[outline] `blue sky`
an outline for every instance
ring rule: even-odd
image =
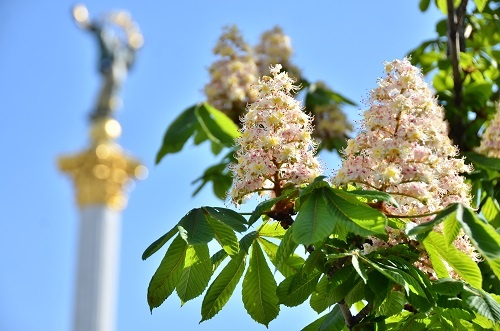
[[[167,157],[159,166],[154,166],[154,158],[168,124],[186,107],[204,99],[201,91],[208,78],[207,68],[214,59],[211,51],[224,25],[237,24],[248,42],[255,44],[263,31],[279,24],[291,38],[295,50],[294,61],[310,81],[323,80],[334,89],[360,104],[383,73],[383,61],[402,57],[421,42],[435,36],[434,24],[442,16],[436,9],[422,14],[418,9],[418,1],[251,1],[107,1],[90,0],[86,2],[92,18],[112,9],[127,9],[140,26],[146,42],[122,91],[123,106],[117,115],[124,131],[119,144],[149,167],[149,178],[137,183],[131,194],[128,207],[123,211],[117,330],[220,330],[235,326],[240,330],[265,330],[245,313],[238,288],[226,307],[212,319],[199,325],[201,303],[200,298],[180,307],[180,302],[174,295],[150,315],[146,300],[147,285],[162,257],[164,249],[145,262],[140,258],[146,247],[169,229],[190,209],[203,205],[222,206],[207,188],[193,199],[191,181],[199,176],[205,167],[215,162],[205,145],[189,148],[180,154]],[[72,1],[0,0],[0,140],[2,185],[0,189],[0,331],[61,331],[70,329],[72,312],[77,248],[78,213],[70,180],[56,169],[56,156],[79,151],[87,145],[88,113],[92,109],[100,84],[97,68],[97,47],[91,36],[76,27],[71,16]],[[315,319],[317,315],[306,305],[293,309],[283,307],[277,320],[270,323],[269,330],[299,329]],[[328,165],[328,174],[338,165],[338,157],[326,154],[321,156]],[[350,119],[357,120],[360,108],[345,108]]]

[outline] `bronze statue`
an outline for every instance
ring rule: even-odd
[[[102,119],[110,118],[113,112],[119,104],[119,91],[128,71],[134,62],[135,52],[143,45],[143,38],[138,27],[132,20],[129,14],[122,11],[110,13],[98,20],[90,20],[87,8],[83,5],[78,5],[73,8],[73,17],[80,28],[90,31],[97,37],[100,49],[99,70],[103,77],[103,83],[95,108],[91,114],[91,120],[95,122]]]

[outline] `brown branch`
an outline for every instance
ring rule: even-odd
[[[460,58],[460,52],[465,50],[464,26],[465,12],[468,0],[462,0],[458,7],[455,9],[453,0],[447,0],[447,8],[448,12],[447,16],[448,38],[448,56],[450,57],[452,66],[454,87],[453,88],[454,98],[453,102],[455,110],[460,110],[462,108],[463,96],[463,87],[461,75],[461,69],[459,64]],[[456,145],[457,144],[461,150],[465,151],[465,137],[464,133],[466,125],[464,117],[457,114],[451,114],[450,123],[450,135]]]
[[[352,315],[349,308],[344,299],[341,300],[338,304],[345,321],[347,328],[350,330],[357,324],[361,321],[371,312],[373,308],[373,304],[369,303],[360,311],[357,315],[353,316]]]

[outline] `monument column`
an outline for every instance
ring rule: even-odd
[[[120,225],[121,212],[126,206],[126,190],[132,179],[144,177],[147,169],[134,159],[126,155],[116,141],[121,134],[121,126],[113,116],[119,102],[118,93],[128,70],[133,61],[135,50],[142,46],[142,37],[128,15],[123,12],[112,13],[97,21],[89,21],[87,9],[80,4],[72,11],[78,26],[91,32],[97,37],[100,48],[99,70],[102,75],[102,86],[93,111],[90,116],[89,147],[77,154],[59,157],[59,168],[73,179],[80,214],[78,255],[74,306],[73,331],[111,331],[115,330],[117,288],[120,239]],[[116,34],[117,28],[123,30],[125,38]]]

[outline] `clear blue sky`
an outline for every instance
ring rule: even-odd
[[[208,80],[207,68],[214,59],[211,50],[225,24],[238,24],[248,42],[255,44],[263,31],[279,24],[291,38],[295,50],[294,63],[303,69],[304,76],[310,80],[323,80],[339,92],[360,103],[382,74],[384,61],[402,57],[422,41],[435,36],[434,24],[441,15],[435,10],[420,14],[417,1],[245,1],[86,1],[92,18],[112,9],[127,9],[140,26],[146,40],[123,91],[124,108],[117,114],[124,130],[120,144],[133,155],[142,160],[150,171],[149,179],[137,183],[123,216],[119,287],[118,330],[223,330],[237,326],[237,330],[265,330],[245,314],[238,288],[226,307],[212,319],[199,325],[201,300],[195,300],[181,307],[177,297],[172,297],[151,315],[146,300],[147,285],[162,257],[162,251],[145,262],[140,259],[143,250],[172,226],[191,208],[203,205],[222,206],[208,188],[195,198],[190,197],[194,187],[190,184],[213,159],[205,145],[167,158],[158,166],[154,166],[154,159],[166,127],[186,107],[203,100],[202,87]],[[90,35],[77,28],[71,17],[72,1],[0,0],[0,140],[2,184],[0,188],[0,331],[70,331],[73,300],[79,214],[75,204],[72,183],[56,167],[56,156],[79,151],[87,145],[87,116],[93,105],[100,83],[97,71],[97,47]],[[283,307],[278,319],[270,323],[270,330],[298,330],[316,318],[316,314],[306,305],[293,309]],[[337,157],[324,155],[330,169],[336,168]],[[346,109],[351,119],[358,119],[359,110],[355,107]]]

